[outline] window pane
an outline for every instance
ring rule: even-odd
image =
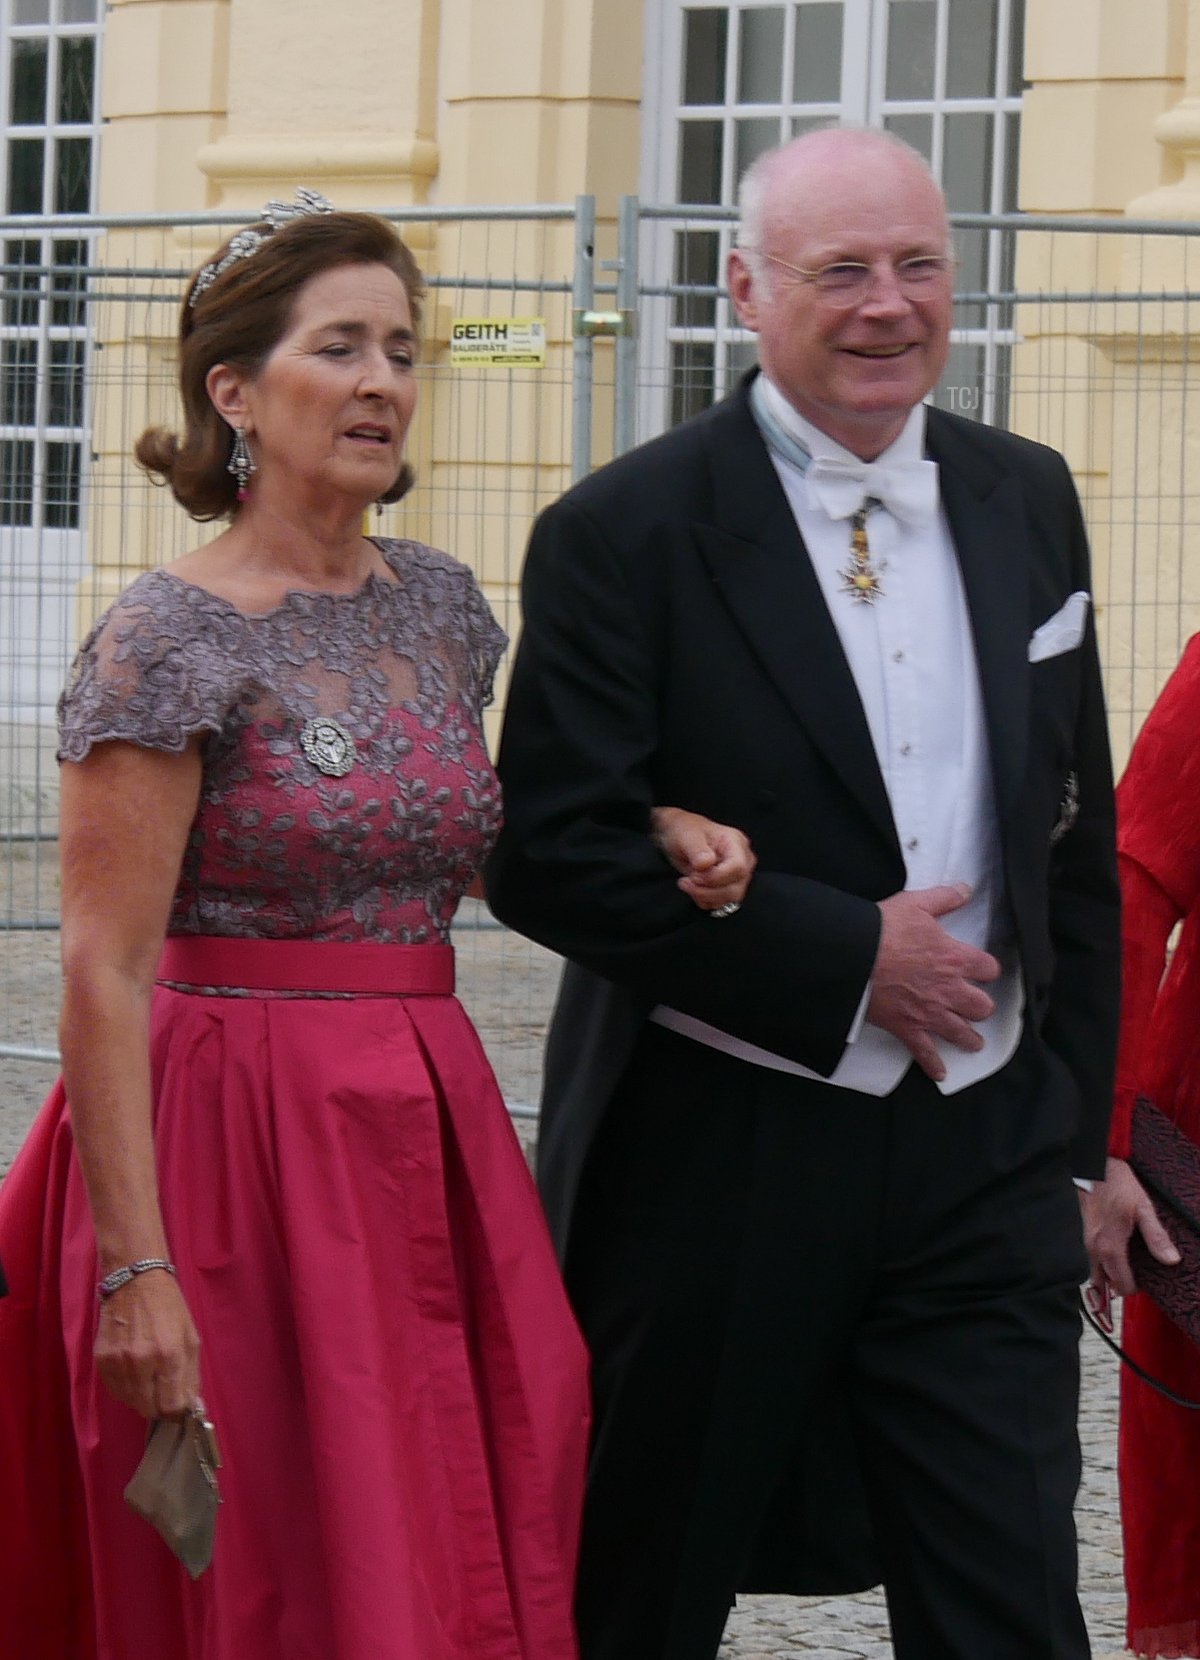
[[[954,245],[957,263],[955,278],[956,292],[981,292],[987,289],[987,238],[989,233],[981,228],[959,226],[954,231]],[[958,318],[959,326],[964,326],[963,319]]]
[[[999,247],[999,273],[996,291],[1011,293],[1015,288],[1016,254],[1016,231],[1003,231],[995,234]],[[1015,302],[1005,301],[990,308],[995,327],[1007,330],[1015,327]]]
[[[3,278],[3,320],[5,325],[29,326],[36,325],[38,320],[38,291],[41,284],[41,263],[40,244],[34,240],[7,240],[4,245],[4,264],[6,268]]]
[[[718,203],[721,195],[722,127],[721,121],[702,120],[682,123],[680,140],[679,201],[683,203]]]
[[[938,407],[977,418],[982,414],[983,404],[985,348],[981,345],[956,342],[951,344],[945,371],[934,394],[933,402]]]
[[[31,525],[33,518],[33,484],[34,444],[32,440],[0,440],[0,525]]]
[[[35,24],[48,22],[50,18],[50,0],[12,0],[12,21],[16,24]]]
[[[1005,173],[1002,207],[1005,212],[1017,211],[1018,202],[1020,114],[1014,112],[1000,118],[1004,122],[1005,138]],[[996,233],[1000,251],[998,284],[1001,291],[1010,292],[1015,289],[1016,277],[1017,232],[1008,230]],[[992,312],[998,327],[1009,328],[1014,327],[1015,307],[1013,302],[1005,302]]]
[[[44,522],[46,526],[57,528],[77,528],[79,523],[79,498],[80,446],[75,443],[48,442],[45,447]]]
[[[1024,68],[1025,0],[1010,0],[1009,50],[1008,73],[1008,92],[1013,95],[1018,95],[1025,89]]]
[[[994,90],[998,31],[998,0],[950,0],[946,76],[947,97],[976,97],[991,96]]]
[[[719,233],[705,230],[677,232],[675,236],[675,283],[680,286],[708,288],[717,286],[719,259]],[[674,297],[673,322],[678,327],[711,327],[715,325],[716,311],[716,296],[687,294]]]
[[[698,344],[687,343],[674,346],[672,350],[671,389],[671,421],[673,425],[708,407],[713,401],[715,379],[714,372],[714,346],[708,343]]]
[[[784,15],[782,6],[742,11],[739,56],[738,101],[745,103],[779,103],[782,98],[782,82]]]
[[[745,373],[757,364],[757,341],[753,339],[745,341],[730,341],[726,348],[726,388],[730,389]]]
[[[719,104],[725,101],[725,65],[728,30],[728,11],[707,9],[684,11],[684,104]]]
[[[87,22],[94,21],[97,16],[97,0],[59,0],[59,19],[64,23]]]
[[[36,416],[37,341],[29,340],[4,340],[0,345],[0,423],[16,426],[33,426]]]
[[[943,151],[943,186],[951,211],[986,212],[991,210],[993,136],[994,118],[987,112],[961,112],[948,114],[945,119]]]
[[[64,124],[91,123],[93,116],[93,102],[95,43],[93,36],[63,38],[59,45],[58,121]]]
[[[999,118],[1004,122],[1005,134],[1004,189],[1001,207],[1003,212],[1015,212],[1019,207],[1020,114],[1014,112]]]
[[[67,341],[53,341],[50,345],[50,368],[48,382],[47,421],[50,426],[79,427],[82,422],[84,378],[84,341],[76,339]]]
[[[92,144],[90,138],[72,138],[56,140],[55,213],[82,213],[88,210],[90,202]]]
[[[47,68],[49,44],[48,39],[23,39],[18,37],[11,40],[11,123],[15,126],[46,123]]]
[[[780,123],[776,117],[740,120],[735,123],[735,136],[736,148],[735,165],[736,177],[740,180],[747,169],[758,156],[777,145],[780,140]]]
[[[890,0],[888,18],[886,97],[891,100],[932,98],[934,94],[934,77],[937,9],[936,0]]]
[[[979,228],[958,228],[953,235],[958,264],[955,276],[955,293],[987,293],[990,286],[987,279],[989,239],[991,233]],[[982,301],[956,304],[954,319],[956,328],[978,328],[986,325],[986,304]]]
[[[792,119],[790,126],[790,136],[799,136],[807,132],[828,128],[832,123],[834,118],[830,115],[821,114],[812,116],[797,116]]]
[[[840,98],[841,86],[843,7],[840,2],[836,4],[824,3],[799,6],[796,13],[793,97],[795,102],[837,102]]]
[[[13,139],[9,141],[7,200],[7,211],[12,214],[41,213],[43,204],[42,191],[45,149],[45,140],[39,139]]]
[[[886,115],[884,122],[885,129],[908,143],[931,163],[932,157],[933,120],[931,115],[915,114]]]
[[[85,317],[86,278],[74,268],[84,266],[87,261],[87,244],[81,240],[55,240],[53,247],[53,262],[55,268],[51,276],[51,323],[57,326],[82,326]]]

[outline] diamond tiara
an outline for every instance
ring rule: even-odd
[[[298,187],[295,202],[289,204],[275,200],[269,201],[262,210],[261,219],[269,228],[265,229],[249,227],[237,232],[231,239],[222,257],[205,265],[196,277],[189,299],[189,306],[194,308],[198,299],[228,267],[256,252],[269,237],[286,224],[299,218],[335,212],[333,205],[321,194],[306,187]]]

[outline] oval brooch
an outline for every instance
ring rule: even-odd
[[[317,770],[330,777],[343,777],[352,769],[358,757],[353,736],[337,721],[328,717],[315,717],[306,722],[300,733],[300,745],[306,757]]]

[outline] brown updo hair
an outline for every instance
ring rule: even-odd
[[[252,378],[287,330],[296,298],[311,278],[346,265],[383,264],[397,276],[406,292],[415,328],[419,329],[425,290],[422,275],[410,250],[387,222],[366,212],[335,212],[296,218],[271,234],[250,254],[233,262],[190,304],[199,271],[193,275],[180,312],[178,378],[184,413],[182,437],[162,427],[147,428],[133,448],[136,459],[157,481],[169,485],[177,500],[195,520],[208,521],[236,513],[238,485],[226,468],[231,454],[231,429],[212,404],[205,385],[209,370],[222,362]],[[414,474],[406,461],[391,488],[379,498],[383,504],[399,500],[412,485]],[[212,258],[218,263],[230,246],[227,240]],[[253,228],[269,233],[266,222]]]

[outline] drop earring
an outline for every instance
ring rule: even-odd
[[[248,497],[249,477],[258,470],[250,454],[243,426],[236,426],[234,430],[232,454],[226,469],[237,481],[237,501],[244,502]]]

